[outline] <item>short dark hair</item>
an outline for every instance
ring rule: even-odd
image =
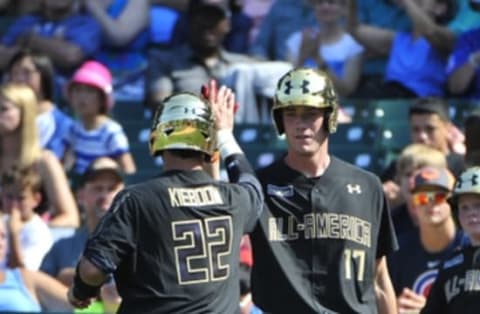
[[[217,5],[209,4],[198,4],[190,6],[189,17],[190,21],[201,18],[202,19],[209,22],[208,24],[214,27],[220,22],[228,18],[229,14],[227,10]],[[193,1],[194,3],[197,1]]]
[[[43,54],[37,53],[26,49],[24,50],[20,50],[16,53],[14,55],[8,64],[7,71],[10,72],[15,64],[22,60],[26,58],[30,58],[40,74],[41,80],[41,87],[42,95],[44,99],[52,101],[54,96],[54,68],[52,63],[49,57]]]
[[[420,98],[414,101],[411,105],[409,111],[409,118],[414,114],[437,114],[443,121],[450,122],[449,106],[447,102],[441,98],[433,97],[423,97],[425,98]]]
[[[169,152],[173,155],[180,158],[185,159],[195,159],[208,160],[208,156],[204,153],[199,151],[194,150],[180,149],[168,149]]]
[[[14,166],[9,170],[4,173],[1,178],[1,186],[4,187],[8,186],[17,185],[22,189],[30,188],[32,192],[42,192],[42,187],[41,178],[39,173],[35,167],[31,166],[24,167]]]

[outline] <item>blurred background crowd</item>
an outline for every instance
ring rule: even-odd
[[[73,270],[87,238],[120,188],[155,175],[163,162],[149,157],[147,143],[152,111],[164,98],[178,91],[200,92],[201,86],[211,78],[234,89],[239,104],[235,134],[254,167],[265,166],[282,153],[286,145],[275,133],[269,115],[277,80],[292,67],[310,67],[322,69],[330,75],[340,96],[339,128],[330,141],[331,153],[381,176],[399,236],[415,230],[420,225],[411,196],[414,171],[425,166],[447,166],[456,177],[468,166],[480,164],[480,12],[475,10],[475,1],[463,0],[18,0],[0,0],[0,70],[3,80],[0,89],[0,191],[4,225],[0,227],[0,311],[16,304],[15,311],[46,311],[68,307],[62,300],[63,291],[72,280]],[[119,300],[114,290],[107,284],[102,291],[102,311],[112,311]],[[245,313],[254,313],[248,298],[248,274],[242,278]],[[247,239],[243,247],[242,270],[247,273],[252,262]],[[394,282],[398,295],[410,282]]]

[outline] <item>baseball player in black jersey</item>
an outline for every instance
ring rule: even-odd
[[[222,86],[216,96],[213,92],[208,101],[188,93],[180,93],[167,98],[159,108],[155,116],[150,139],[150,150],[153,155],[161,155],[164,162],[163,173],[154,179],[125,188],[116,198],[111,209],[101,221],[87,243],[82,259],[77,267],[75,279],[68,296],[72,305],[82,308],[87,306],[109,274],[113,273],[122,302],[118,313],[235,313],[238,308],[240,291],[238,273],[240,240],[243,234],[253,228],[263,206],[263,197],[260,184],[233,136],[233,115],[234,97],[232,91]],[[211,157],[216,146],[225,164],[231,183],[216,180],[203,170],[204,162]]]
[[[421,312],[423,314],[475,314],[480,313],[480,167],[471,167],[462,173],[457,180],[451,201],[454,206],[454,210],[458,211],[458,220],[463,230],[470,237],[471,245],[459,249],[443,262],[436,280],[429,294],[426,305]]]
[[[287,155],[257,173],[264,190],[266,206],[252,235],[254,258],[252,284],[254,303],[267,313],[393,313],[395,309],[395,298],[384,256],[397,248],[396,239],[380,182],[376,176],[331,156],[328,151],[329,134],[336,130],[338,103],[331,81],[325,73],[311,69],[294,69],[281,78],[277,87],[273,109],[274,122],[279,134],[285,134],[288,146]]]

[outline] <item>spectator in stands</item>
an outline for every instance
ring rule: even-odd
[[[416,173],[422,168],[426,167],[445,168],[447,165],[445,155],[438,150],[424,144],[415,143],[417,144],[411,144],[404,148],[398,158],[396,164],[395,184],[398,190],[395,194],[397,203],[391,206],[392,214],[392,220],[394,224],[397,237],[415,230],[418,224],[414,206],[412,202],[411,187],[411,183]]]
[[[148,30],[149,22],[149,11],[150,5],[149,0],[83,0],[84,7],[89,14],[94,17],[101,26],[103,35],[101,48],[94,56],[95,59],[105,65],[113,74],[116,93],[121,95],[130,91],[127,96],[134,98],[143,99],[144,78],[143,74],[147,66],[147,57],[145,52],[149,41],[149,34]],[[123,92],[118,92],[120,88]]]
[[[242,1],[232,0],[198,0],[194,1],[190,1],[186,14],[183,14],[179,20],[176,29],[176,42],[184,43],[188,41],[191,18],[192,13],[199,7],[205,5],[211,5],[216,6],[224,10],[230,26],[228,32],[224,37],[222,44],[226,51],[237,53],[247,53],[249,46],[249,35],[252,24],[252,20],[242,10]]]
[[[287,49],[286,42],[290,35],[297,31],[301,30],[306,27],[317,25],[314,13],[307,1],[291,0],[276,0],[263,20],[256,39],[250,48],[250,55],[261,59],[276,60],[286,60],[287,56]]]
[[[64,133],[71,127],[72,119],[57,107],[53,101],[54,97],[54,71],[50,60],[47,56],[29,51],[21,50],[16,53],[13,57],[7,68],[8,81],[15,83],[24,84],[28,85],[35,93],[38,101],[36,122],[40,138],[40,146],[51,151],[61,160],[65,153],[65,144],[63,140]]]
[[[47,275],[40,272],[31,271],[24,268],[12,268],[0,269],[0,312],[5,313],[5,312],[12,313],[41,312],[42,310],[54,312],[65,312],[73,310],[66,300],[67,288]],[[7,248],[7,230],[4,217],[0,214],[0,264],[5,261]]]
[[[235,91],[240,106],[235,117],[237,122],[256,123],[260,122],[260,114],[257,106],[256,95],[273,96],[273,91],[279,76],[292,67],[284,62],[259,62],[245,55],[232,53],[225,51],[222,46],[223,39],[230,29],[229,22],[225,10],[217,6],[211,5],[202,5],[194,9],[191,15],[189,43],[167,51],[161,51],[151,57],[149,69],[149,105],[154,105],[174,92],[185,91],[198,91],[204,83],[213,78],[230,87]]]
[[[447,69],[448,81],[448,89],[450,93],[456,96],[467,96],[476,99],[480,99],[480,28],[476,28],[460,35],[457,41],[454,49],[450,57]]]
[[[466,149],[465,162],[467,166],[480,166],[480,112],[479,110],[475,110],[466,118],[464,126],[465,128],[465,139]]]
[[[397,297],[398,313],[418,313],[425,305],[428,294],[438,274],[440,263],[456,249],[469,243],[467,238],[462,231],[457,229],[453,218],[450,205],[447,200],[450,196],[454,183],[454,178],[447,168],[440,168],[426,167],[419,170],[414,176],[411,189],[411,197],[418,223],[418,229],[405,234],[399,239],[400,249],[388,257],[388,267]]]
[[[93,55],[99,49],[101,31],[97,22],[91,17],[76,13],[76,0],[42,0],[42,10],[41,14],[26,15],[17,19],[11,26],[2,39],[2,46],[0,46],[0,69],[4,69],[11,58],[19,49],[26,48],[45,54],[50,58],[57,69],[61,70],[62,73],[68,73],[79,65],[86,58]]]
[[[452,150],[449,142],[452,132],[455,128],[450,119],[449,112],[449,106],[447,102],[439,98],[428,97],[418,99],[411,104],[409,111],[410,134],[412,143],[421,143],[437,149],[446,156],[448,168],[456,177],[464,170],[464,157]],[[384,183],[384,190],[390,202],[399,197],[398,192],[398,185],[393,182],[395,175],[396,165],[394,160],[387,168],[382,175],[382,180]]]
[[[8,267],[13,268],[19,267],[31,270],[38,270],[42,260],[51,247],[53,243],[52,235],[46,223],[35,212],[35,208],[41,203],[41,179],[36,169],[32,166],[25,168],[14,168],[9,171],[3,173],[0,184],[1,192],[2,209],[8,216],[9,245],[8,256]]]
[[[82,254],[89,235],[93,232],[101,219],[109,209],[115,195],[124,187],[124,183],[120,168],[114,160],[106,157],[101,157],[93,162],[85,173],[83,177],[82,183],[77,194],[79,202],[84,211],[85,217],[85,222],[84,226],[77,230],[73,236],[61,239],[56,242],[44,258],[40,267],[40,270],[59,280],[67,287],[72,284],[76,265]],[[118,305],[118,299],[107,298],[108,287],[105,287],[103,296],[104,306],[111,309],[113,305]]]
[[[308,67],[319,68],[329,73],[336,89],[341,96],[348,96],[355,91],[359,83],[362,69],[362,59],[363,47],[356,42],[345,30],[344,22],[346,5],[346,0],[335,0],[331,1],[315,0],[311,0],[312,5],[318,23],[317,27],[311,28],[306,28],[301,31],[296,32],[287,39],[287,59],[297,67]]]
[[[0,12],[6,14],[10,17],[15,17],[32,14],[36,14],[40,13],[41,9],[42,0],[0,0]]]
[[[126,135],[121,125],[107,115],[114,105],[112,79],[110,72],[104,65],[95,61],[87,61],[76,71],[67,87],[67,97],[70,104],[78,118],[64,137],[68,147],[67,155],[64,162],[66,169],[73,170],[72,176],[81,176],[91,162],[100,157],[109,157],[115,159],[125,173],[132,174],[137,170],[129,149],[129,143]]]
[[[446,155],[448,167],[454,176],[458,176],[464,169],[463,155],[456,153],[452,150],[452,144],[450,140],[452,132],[455,128],[450,119],[448,103],[444,100],[439,98],[421,98],[413,102],[409,110],[409,117],[412,142],[417,143],[422,143],[438,149]]]
[[[274,1],[272,0],[243,0],[243,11],[246,15],[250,17],[252,21],[252,25],[249,36],[249,43],[251,44],[255,41],[259,31],[262,23],[265,17],[269,12]]]
[[[50,226],[61,227],[77,227],[79,223],[79,216],[77,207],[69,186],[64,170],[55,155],[47,150],[42,150],[39,143],[38,132],[35,123],[37,111],[37,101],[34,93],[28,86],[9,83],[0,87],[0,175],[16,166],[21,168],[31,166],[37,167],[41,177],[46,211],[44,216],[48,221]]]
[[[380,97],[406,97],[429,96],[443,96],[446,79],[445,70],[447,56],[451,52],[455,39],[455,33],[443,25],[452,9],[453,2],[449,0],[397,0],[411,20],[413,27],[410,32],[389,30],[359,23],[357,17],[357,1],[349,0],[348,27],[355,39],[369,50],[388,57],[388,63],[385,74],[385,86],[381,90],[382,94],[376,95]]]

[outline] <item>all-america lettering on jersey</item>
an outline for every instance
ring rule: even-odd
[[[480,292],[480,270],[474,266],[470,269],[466,269],[463,275],[455,275],[450,278],[445,282],[444,286],[445,296],[448,303],[450,303],[452,299],[462,293],[475,292]],[[443,268],[446,269],[455,266],[464,262],[464,255],[460,254],[446,261]]]
[[[371,223],[360,218],[346,214],[328,213],[309,213],[303,215],[300,219],[294,216],[290,216],[286,218],[276,217],[270,217],[268,221],[268,229],[269,241],[291,241],[299,239],[337,239],[348,240],[365,246],[369,248],[371,244],[372,228]]]
[[[174,187],[168,188],[168,191],[170,200],[170,204],[172,207],[187,206],[207,206],[225,204],[221,196],[220,191],[216,187],[212,186],[204,186],[206,187],[188,188],[183,188]]]

